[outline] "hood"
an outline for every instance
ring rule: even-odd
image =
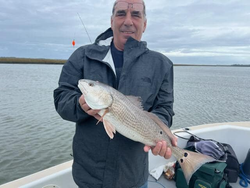
[[[95,43],[96,44],[100,46],[102,45],[107,46],[109,46],[113,38],[113,32],[111,28],[108,29],[104,32],[102,33],[96,38]]]

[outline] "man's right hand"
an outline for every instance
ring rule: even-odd
[[[101,116],[97,113],[101,110],[94,110],[90,108],[87,104],[85,100],[84,95],[81,95],[80,99],[79,97],[79,103],[81,107],[83,110],[84,111],[89,115],[94,117],[99,121],[101,118]]]

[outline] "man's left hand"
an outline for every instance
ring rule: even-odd
[[[171,157],[172,153],[171,149],[167,146],[167,142],[165,141],[161,141],[157,143],[156,146],[152,147],[145,145],[144,147],[144,151],[147,152],[151,149],[153,154],[155,155],[159,155],[165,158],[165,159],[169,159]],[[173,137],[172,141],[172,145],[175,146],[177,146],[177,138],[175,137]]]

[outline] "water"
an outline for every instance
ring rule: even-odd
[[[72,153],[71,146],[75,127],[73,123],[62,120],[55,111],[53,103],[53,90],[56,88],[62,65],[15,65],[0,64],[0,184],[16,179],[72,159],[70,155]],[[250,95],[250,68],[242,67],[175,67],[175,102],[174,106],[175,114],[173,128],[185,127],[202,124],[211,123],[241,121],[250,121],[250,105],[249,101]]]
[[[175,67],[175,98],[174,109],[176,113],[174,117],[174,127],[185,127],[202,124],[223,122],[246,121],[250,121],[250,84],[250,67]]]
[[[0,64],[0,150],[0,184],[15,179],[19,178],[71,159],[71,144],[74,131],[74,124],[62,120],[55,111],[53,104],[53,89],[56,88],[62,65],[8,65]]]

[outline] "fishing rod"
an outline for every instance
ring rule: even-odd
[[[91,39],[85,26],[78,12],[77,13],[82,24],[89,39],[90,43],[92,43]]]

